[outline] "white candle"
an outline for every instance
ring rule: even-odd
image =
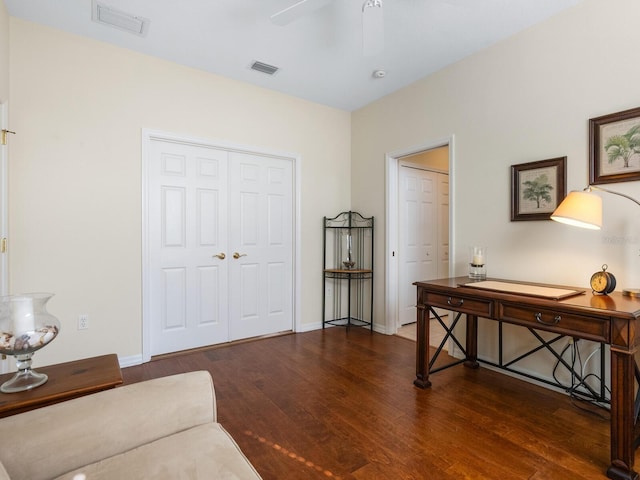
[[[35,329],[35,320],[33,308],[33,302],[32,298],[26,297],[17,297],[12,300],[12,310],[13,332],[14,335],[18,335],[34,331]]]
[[[352,237],[350,233],[347,238],[348,242],[348,251],[350,255],[352,251]]]
[[[472,260],[473,265],[484,265],[484,259],[482,255],[478,254],[474,254],[473,257],[473,262]]]

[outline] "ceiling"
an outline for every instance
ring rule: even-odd
[[[271,15],[300,0],[98,0],[103,4],[133,15],[149,19],[148,32],[140,36],[92,21],[92,0],[4,0],[10,15],[234,79],[344,110],[353,111],[461,59],[585,0],[383,0],[384,36],[384,51],[374,56],[363,55],[362,9],[364,0],[336,0],[284,26],[277,26],[269,20]],[[250,66],[255,60],[279,67],[279,71],[272,76],[252,70]],[[375,78],[373,70],[385,70],[385,78]]]

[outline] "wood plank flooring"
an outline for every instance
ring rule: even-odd
[[[457,366],[433,375],[431,389],[421,390],[412,385],[415,374],[415,343],[403,338],[378,334],[362,329],[329,328],[325,330],[276,337],[182,354],[123,369],[124,384],[192,370],[208,370],[213,376],[218,403],[218,420],[230,433],[265,480],[280,479],[404,480],[491,479],[571,480],[604,478],[609,459],[609,423],[606,410],[595,410],[601,417],[574,407],[569,397],[484,368],[473,370]]]

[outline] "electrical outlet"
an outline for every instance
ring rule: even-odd
[[[84,314],[78,316],[78,330],[87,329],[89,328],[89,323],[88,315]]]

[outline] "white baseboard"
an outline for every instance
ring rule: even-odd
[[[322,329],[322,324],[320,321],[315,323],[302,325],[295,333],[302,333]],[[373,328],[375,332],[384,334],[391,335],[396,332],[390,332],[386,327],[382,325],[378,325],[374,323]],[[335,328],[333,327],[342,328],[346,327],[339,325],[332,325],[328,324],[325,328]],[[354,326],[354,328],[369,328],[366,326]]]
[[[143,362],[143,358],[141,353],[137,355],[125,357],[118,357],[120,367],[123,368],[142,364]]]
[[[298,327],[295,332],[296,333],[302,333],[321,329],[322,327],[322,323],[320,322],[314,322],[316,323],[311,323],[300,325]]]

